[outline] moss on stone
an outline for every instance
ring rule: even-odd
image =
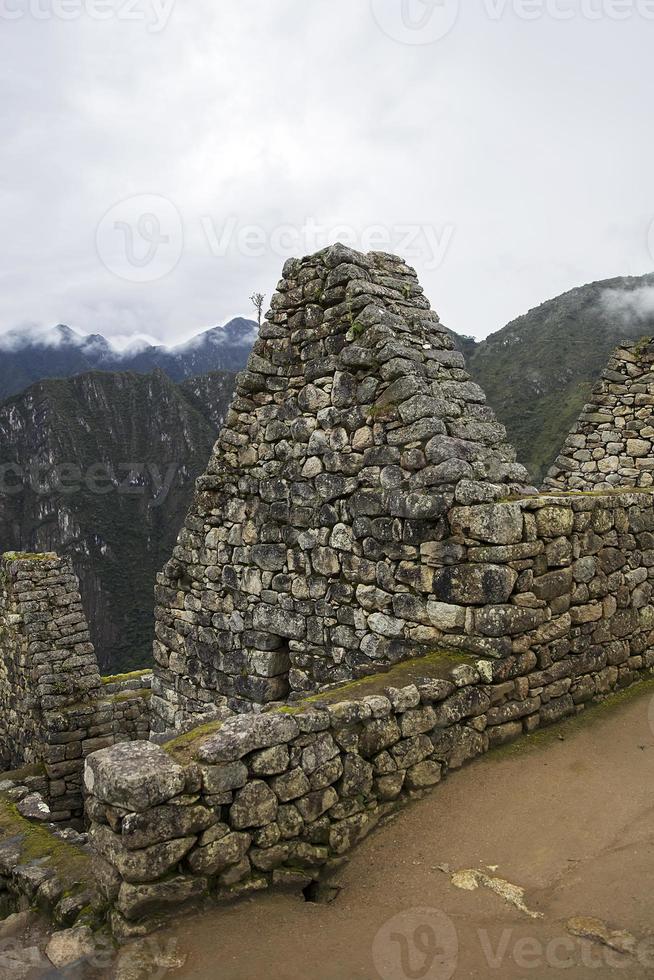
[[[197,727],[188,732],[183,734],[161,746],[175,761],[181,764],[186,764],[193,760],[194,756],[194,750],[199,742],[219,731],[223,723],[222,721],[214,721]]]
[[[56,560],[58,556],[54,553],[35,553],[13,552],[7,552],[2,555],[3,560],[10,561],[22,560],[31,561],[49,561]]]
[[[104,703],[121,703],[136,699],[149,700],[152,695],[151,688],[144,688],[138,689],[117,692],[102,699]]]
[[[64,886],[71,894],[94,886],[94,879],[89,855],[73,845],[54,837],[47,829],[22,817],[14,803],[0,795],[0,834],[3,840],[14,838],[21,838],[21,864],[37,863],[46,865],[54,870]]]
[[[108,676],[103,676],[101,679],[103,684],[106,685],[125,682],[130,680],[137,679],[152,673],[152,667],[146,667],[131,672]]]
[[[427,679],[450,679],[452,670],[461,665],[475,666],[480,657],[470,654],[444,649],[438,649],[424,656],[405,661],[382,673],[347,682],[310,695],[290,705],[275,710],[281,713],[296,713],[319,702],[337,703],[340,701],[354,699],[368,695],[382,694],[386,687],[403,687]]]
[[[585,497],[599,498],[604,497],[616,497],[626,495],[630,496],[635,494],[648,495],[654,495],[654,487],[618,487],[613,489],[591,490],[546,490],[538,494],[520,494],[503,498],[497,503],[507,503],[534,500],[541,500],[545,498],[565,499],[581,499]]]

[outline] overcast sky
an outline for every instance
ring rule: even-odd
[[[248,296],[256,289],[271,295],[285,258],[355,234],[356,244],[404,253],[416,268],[433,306],[451,329],[483,337],[531,307],[576,285],[611,276],[646,273],[654,267],[647,240],[653,216],[654,0],[460,0],[397,0],[0,0],[0,71],[4,88],[0,197],[0,329],[64,322],[80,331],[122,338],[140,333],[170,343],[250,310]]]

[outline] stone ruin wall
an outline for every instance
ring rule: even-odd
[[[53,554],[35,555],[6,554],[0,558],[0,755],[3,770],[18,769],[27,765],[44,765],[47,789],[46,796],[54,821],[67,821],[82,814],[82,768],[87,754],[113,744],[116,740],[149,737],[149,705],[144,693],[150,682],[149,674],[138,682],[134,680],[106,685],[100,675],[79,593],[78,582],[69,561]]]
[[[530,484],[480,388],[469,380],[462,358],[425,298],[414,272],[399,258],[380,253],[364,255],[337,245],[312,257],[288,262],[245,373],[240,375],[235,398],[171,560],[158,580],[153,709],[155,733],[170,731],[206,712],[248,709],[360,675],[429,648],[443,636],[442,623],[426,612],[443,567],[463,561],[464,548],[449,530],[447,514],[453,504],[492,502]]]
[[[654,345],[648,337],[638,343],[616,349],[581,416],[567,439],[563,448],[544,481],[544,489],[589,491],[631,487],[654,488]]]
[[[101,684],[70,566],[53,556],[6,556],[2,563],[0,701],[9,722],[0,745],[16,744],[14,762],[43,758],[59,817],[79,813],[84,757],[86,806],[98,885],[111,909],[111,927],[119,938],[144,934],[189,903],[232,898],[273,886],[301,888],[339,866],[348,850],[402,803],[420,795],[470,759],[536,729],[582,712],[589,705],[654,673],[654,511],[646,458],[633,450],[649,439],[649,345],[617,351],[595,400],[564,449],[590,453],[607,485],[550,487],[566,492],[537,494],[515,455],[408,267],[391,255],[362,256],[338,246],[285,267],[284,276],[175,550],[157,585],[153,734],[154,740],[183,727],[192,731],[160,748],[148,740],[146,704],[135,678]],[[618,459],[618,470],[599,466],[606,457]]]
[[[348,683],[286,707],[275,707],[262,714],[241,714],[167,743],[164,749],[149,743],[134,743],[94,753],[86,763],[87,806],[98,879],[110,908],[114,934],[123,939],[157,927],[188,905],[233,899],[272,887],[300,889],[340,866],[348,851],[402,804],[419,796],[471,759],[533,731],[584,711],[588,705],[654,674],[654,513],[650,493],[624,491],[620,494],[529,497],[513,502],[454,508],[450,513],[451,527],[465,553],[463,563],[443,569],[434,599],[427,603],[425,619],[451,630],[450,639],[472,654],[444,650],[395,666],[388,673]]]
[[[273,303],[175,551],[157,585],[153,739],[183,728],[191,731],[160,748],[149,742],[104,749],[87,759],[85,781],[97,872],[116,936],[124,938],[152,929],[186,904],[232,898],[274,886],[301,888],[339,866],[348,850],[402,803],[420,795],[471,758],[566,717],[654,673],[654,511],[643,464],[623,466],[599,493],[536,493],[479,390],[468,378],[461,358],[425,301],[412,271],[391,255],[359,255],[339,246],[287,266]],[[618,403],[587,414],[585,436],[598,461],[615,452],[619,429],[627,453],[648,436],[647,392],[643,391],[648,351],[641,347],[614,357],[626,366]]]

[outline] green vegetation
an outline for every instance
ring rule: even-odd
[[[109,676],[105,676],[101,678],[103,684],[106,685],[123,682],[140,678],[150,673],[151,669],[149,668],[141,668],[141,669],[126,673]]]
[[[142,689],[125,691],[110,695],[102,700],[112,703],[120,703],[139,698],[147,701],[151,698],[152,693],[150,688],[144,688]]]
[[[466,356],[468,368],[474,380],[481,385],[498,417],[506,426],[510,442],[516,447],[519,460],[528,467],[536,483],[540,483],[564,442],[615,347],[639,340],[648,329],[654,334],[654,314],[628,322],[601,302],[606,289],[630,291],[654,284],[654,274],[641,277],[625,277],[593,283],[568,292],[530,311],[479,344],[453,334],[456,345]]]
[[[423,657],[414,658],[396,665],[388,671],[344,683],[302,699],[292,705],[277,709],[282,713],[299,712],[317,703],[335,703],[368,695],[382,694],[386,687],[401,687],[428,679],[448,679],[453,668],[462,665],[474,666],[480,658],[473,654],[466,654],[440,648]]]
[[[364,334],[367,328],[364,325],[357,321],[353,321],[350,332],[352,339],[357,339]]]
[[[203,472],[210,456],[219,424],[231,398],[234,376],[218,373],[176,385],[161,372],[150,375],[96,372],[67,379],[44,381],[0,405],[0,464],[16,464],[27,476],[21,493],[6,496],[0,532],[4,545],[19,557],[30,557],[28,551],[56,551],[71,557],[80,581],[80,588],[101,670],[128,671],[151,663],[155,575],[169,558],[190,502],[196,478]],[[42,457],[76,468],[79,476],[65,480],[74,489],[53,488],[38,494],[29,480],[37,431]],[[53,483],[52,469],[36,474],[45,488]],[[135,464],[142,468],[136,486],[130,485],[129,471]],[[167,479],[170,489],[156,500],[158,490]],[[63,547],[61,538],[63,526],[67,529]],[[93,482],[93,466],[99,474]]]

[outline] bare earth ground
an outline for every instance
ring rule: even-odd
[[[167,975],[173,980],[443,980],[475,977],[514,980],[548,978],[643,978],[654,977],[654,714],[651,684],[637,696],[629,696],[616,706],[599,706],[584,717],[490,755],[456,773],[424,799],[409,806],[356,849],[349,864],[332,881],[342,889],[333,904],[307,904],[300,895],[261,894],[234,907],[223,907],[201,917],[182,919],[175,930],[159,935],[163,944],[174,938],[187,958],[185,967]],[[570,934],[567,921],[580,915],[600,918],[613,930],[627,930],[634,938],[617,937],[618,944],[631,941],[633,954],[618,953],[600,941]],[[525,889],[524,911],[485,885],[466,891],[452,883],[455,873],[469,868]],[[520,903],[519,893],[507,894]],[[506,883],[494,884],[506,893]]]

